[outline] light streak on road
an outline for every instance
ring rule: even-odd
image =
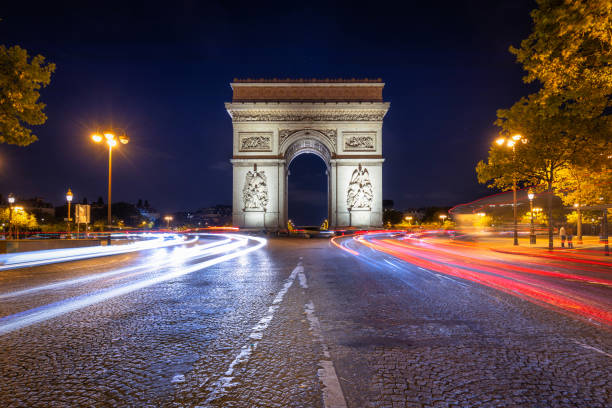
[[[69,286],[90,282],[97,280],[114,276],[121,275],[137,271],[142,271],[139,273],[148,273],[170,264],[177,262],[179,260],[183,262],[190,259],[200,257],[211,254],[211,248],[223,245],[231,242],[230,237],[225,239],[202,245],[198,245],[194,247],[186,249],[186,252],[179,254],[173,254],[169,257],[161,260],[156,260],[143,264],[135,266],[122,268],[106,272],[99,273],[95,273],[77,278],[29,288],[17,291],[4,293],[0,294],[0,299],[8,298],[26,295],[47,290],[53,290]]]
[[[586,319],[612,326],[612,314],[611,299],[604,291],[612,287],[612,280],[586,274],[583,269],[571,269],[572,265],[566,265],[562,268],[576,273],[547,270],[551,268],[560,269],[559,265],[551,264],[545,265],[497,254],[495,258],[491,257],[491,252],[483,253],[481,247],[466,245],[460,251],[454,242],[441,242],[425,241],[418,236],[410,236],[402,240],[388,239],[389,235],[377,234],[366,234],[350,240],[345,240],[340,244],[342,248],[351,242],[357,242],[374,250],[386,253],[410,263],[425,270],[471,281],[571,315],[577,315]],[[584,285],[603,288],[600,290],[586,290]],[[598,273],[609,273],[609,269],[599,268]],[[361,255],[368,256],[363,251]]]
[[[0,319],[0,336],[19,329],[38,323],[120,296],[125,295],[137,290],[187,275],[194,272],[247,254],[262,248],[268,242],[265,238],[236,235],[229,235],[235,242],[211,248],[209,255],[214,254],[219,256],[205,261],[174,269],[156,276],[130,283],[63,300],[5,317]],[[255,245],[244,248],[250,240],[256,241]]]
[[[137,251],[162,248],[193,243],[197,241],[197,236],[189,239],[185,236],[173,234],[153,235],[155,234],[140,234],[146,240],[123,245],[97,246],[63,249],[59,249],[27,252],[15,254],[0,255],[0,271],[4,270],[36,266],[100,257],[115,255]]]
[[[339,248],[348,252],[353,255],[358,256],[359,254],[360,253],[356,251],[349,248],[343,243],[338,243],[337,240],[343,237],[335,237],[331,239],[332,244]]]

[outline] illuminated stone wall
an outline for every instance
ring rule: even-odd
[[[322,82],[286,83],[288,93],[294,98],[304,95],[304,100],[291,101],[259,100],[246,102],[238,98],[225,106],[232,119],[233,133],[233,224],[245,228],[286,228],[288,216],[287,211],[287,169],[291,161],[300,154],[311,153],[320,156],[328,167],[329,186],[328,209],[330,225],[335,227],[346,226],[382,226],[382,121],[389,107],[389,103],[378,101],[350,101],[311,101],[312,95],[342,94],[342,90],[335,89],[348,86],[344,95],[355,94],[359,99],[366,95],[382,95],[383,82],[368,81],[363,83],[355,82]],[[255,89],[274,89],[277,94],[283,94],[283,82],[232,83],[236,95],[258,95]],[[295,90],[301,87],[305,90],[301,93]],[[320,87],[318,94],[311,89]],[[335,87],[331,90],[322,91],[326,87]]]

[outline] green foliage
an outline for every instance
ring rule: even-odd
[[[387,224],[396,225],[402,223],[403,219],[403,213],[400,211],[392,209],[384,209],[383,214],[383,222],[386,226]]]
[[[566,94],[567,98],[577,100],[586,93],[593,99],[606,98],[612,93],[612,6],[611,0],[537,0],[538,8],[532,11],[533,31],[527,39],[523,40],[519,48],[510,47],[510,52],[516,55],[517,60],[527,72],[524,81],[528,83],[536,80],[542,83],[545,96],[560,94]]]
[[[26,50],[18,46],[7,48],[0,44],[0,143],[5,143],[25,146],[34,142],[38,139],[26,125],[43,125],[47,118],[43,111],[45,104],[38,101],[40,96],[39,89],[46,86],[50,83],[51,74],[55,71],[55,63],[45,63],[45,58],[40,55],[30,58]]]
[[[29,213],[24,210],[19,210],[13,209],[12,214],[12,224],[22,229],[34,229],[38,228],[38,224],[35,216]],[[8,225],[11,218],[10,209],[8,208],[3,208],[0,212],[0,223]]]
[[[581,206],[586,206],[606,204],[612,203],[612,169],[606,166],[603,166],[596,170],[578,166],[570,166],[559,172],[558,182],[560,195],[563,201],[566,206],[572,206],[577,203]]]

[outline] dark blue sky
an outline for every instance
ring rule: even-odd
[[[89,141],[91,131],[109,124],[127,129],[131,143],[115,151],[113,201],[147,199],[162,212],[189,209],[220,203],[231,203],[231,121],[222,104],[232,99],[229,84],[234,77],[319,77],[381,77],[386,83],[384,98],[392,104],[383,128],[384,195],[400,208],[431,205],[452,205],[474,199],[489,192],[477,184],[474,167],[484,157],[497,129],[492,125],[497,108],[508,107],[528,90],[521,82],[522,72],[507,48],[518,43],[530,33],[532,0],[489,1],[381,2],[377,3],[289,2],[206,2],[202,1],[146,2],[23,2],[1,7],[0,42],[6,45],[19,44],[33,53],[41,53],[58,66],[50,85],[41,95],[47,105],[48,123],[34,129],[40,140],[25,149],[0,144],[0,193],[13,192],[21,197],[40,196],[59,205],[68,186],[75,192],[77,199],[106,197],[106,149]],[[300,165],[301,172],[319,172],[320,164],[311,159],[310,165]]]

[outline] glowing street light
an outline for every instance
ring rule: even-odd
[[[515,168],[516,156],[516,143],[520,141],[524,144],[527,143],[528,140],[518,133],[508,138],[502,137],[498,138],[495,142],[500,146],[504,146],[512,149],[513,172],[513,222],[514,226],[513,230],[514,240],[514,245],[518,245],[517,213],[517,201],[516,197],[517,183],[516,166]]]
[[[442,215],[439,215],[440,221],[441,219],[442,224],[444,224],[445,220],[447,217],[448,216],[444,214],[440,214]]]
[[[173,219],[173,217],[171,216],[165,216],[164,219],[167,223],[167,229],[169,229],[169,225],[170,223]]]
[[[129,143],[129,137],[124,134],[117,137],[113,132],[106,132],[102,135],[97,133],[91,136],[92,140],[96,143],[100,143],[105,140],[109,150],[108,169],[108,198],[107,223],[110,228],[112,223],[111,214],[111,203],[112,181],[112,151],[113,147],[117,146],[117,139],[121,144],[125,144]]]
[[[411,225],[413,218],[412,216],[406,216],[404,219],[409,222],[409,225]]]
[[[71,223],[70,225],[71,217],[71,202],[73,198],[73,193],[72,193],[70,188],[69,188],[67,193],[66,194],[66,199],[68,203],[68,212],[67,223],[68,235],[71,239]]]
[[[578,244],[582,244],[582,223],[581,208],[579,203],[575,203],[574,206],[576,208],[577,216],[577,242]]]
[[[531,219],[530,230],[530,244],[535,244],[536,242],[536,238],[534,226],[534,219],[533,200],[535,196],[535,195],[532,189],[530,187],[527,194],[530,202],[530,215]]]
[[[15,201],[15,198],[11,192],[8,196],[9,208],[9,239],[12,239],[13,235],[12,234],[12,221],[13,205]]]

